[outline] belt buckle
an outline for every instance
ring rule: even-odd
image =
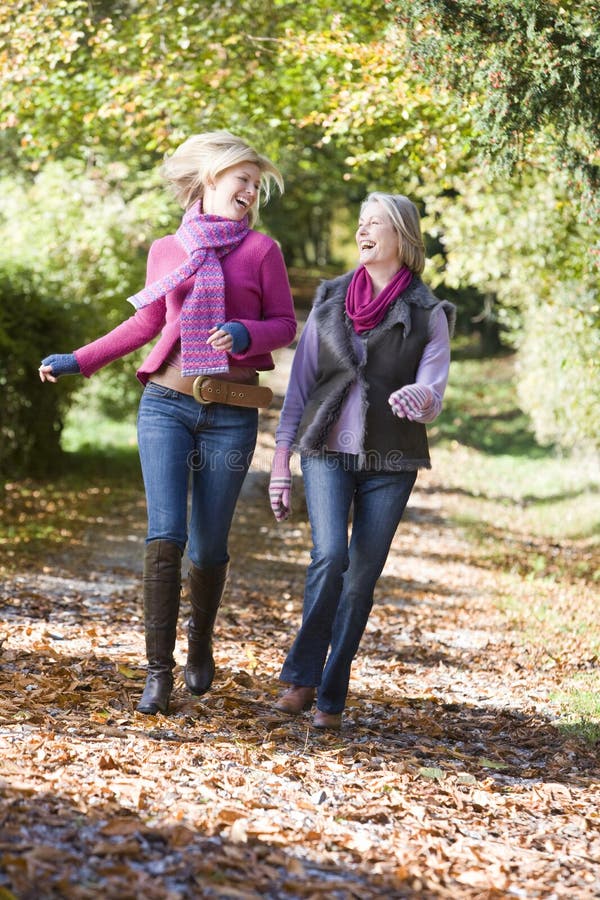
[[[206,376],[199,376],[194,380],[192,388],[194,399],[199,403],[203,405],[210,405],[214,401],[205,399],[202,395],[202,388],[205,382],[210,381],[210,377],[205,375]]]

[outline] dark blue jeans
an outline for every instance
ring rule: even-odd
[[[375,586],[385,564],[393,538],[416,480],[417,472],[371,472],[358,470],[358,456],[340,453],[317,457],[302,457],[301,462],[313,543],[311,562],[307,570],[301,626],[282,668],[280,679],[287,683],[306,686],[318,686],[317,707],[325,712],[336,713],[343,711],[349,684],[351,667],[371,611]],[[348,542],[348,522],[353,505],[351,536]]]
[[[187,546],[189,559],[196,567],[207,568],[228,562],[228,536],[238,497],[254,451],[257,433],[258,413],[256,409],[227,406],[222,404],[200,405],[192,397],[166,387],[148,382],[141,398],[138,414],[138,443],[146,496],[148,519],[147,542],[162,538],[177,543],[183,552]],[[188,530],[188,493],[191,482],[191,499]]]

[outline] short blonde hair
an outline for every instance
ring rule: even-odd
[[[402,264],[407,266],[414,274],[420,275],[423,271],[425,264],[425,248],[421,232],[420,217],[417,209],[414,203],[404,195],[390,194],[379,192],[373,192],[368,195],[361,205],[361,213],[368,202],[377,201],[382,205],[398,235],[399,253]]]
[[[279,170],[267,157],[260,154],[244,141],[227,131],[222,130],[194,135],[185,140],[163,163],[161,173],[170,185],[177,200],[185,210],[203,196],[207,184],[216,178],[227,169],[244,162],[256,164],[261,172],[259,196],[256,203],[248,213],[250,224],[254,224],[258,217],[261,193],[265,203],[269,199],[272,182],[283,192],[284,188],[283,178]]]

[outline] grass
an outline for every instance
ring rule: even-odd
[[[600,469],[598,459],[568,458],[550,446],[538,445],[528,419],[517,404],[511,355],[488,359],[461,358],[453,362],[443,413],[430,429],[436,489],[446,494],[447,506],[456,522],[468,532],[473,543],[488,553],[489,559],[504,567],[516,564],[506,559],[506,541],[498,542],[498,535],[510,536],[516,541],[531,540],[527,554],[520,553],[519,571],[538,577],[551,571],[556,578],[566,574],[595,581],[600,577],[594,562],[600,530]],[[63,446],[69,453],[69,467],[118,473],[125,471],[128,478],[137,474],[135,412],[122,421],[108,420],[88,390],[69,415],[63,434]],[[569,552],[571,542],[587,542],[590,551],[579,556]],[[560,554],[549,542],[566,545]]]
[[[456,514],[466,524],[488,523],[518,533],[526,533],[555,540],[591,539],[600,532],[600,468],[597,458],[583,458],[579,453],[571,459],[553,447],[538,445],[528,419],[518,407],[514,383],[512,357],[500,357],[493,360],[460,360],[453,363],[443,412],[430,432],[434,464],[445,490],[458,493],[462,497],[461,510]]]
[[[563,690],[552,697],[553,701],[561,707],[561,717],[558,723],[558,727],[563,733],[574,736],[588,744],[595,745],[600,744],[600,692],[598,688],[598,675],[591,673],[585,673],[570,680],[565,684]]]
[[[564,455],[551,446],[538,445],[528,420],[517,404],[511,356],[491,360],[462,359],[453,363],[443,412],[430,433],[437,491],[444,490],[444,508],[466,535],[480,564],[498,571],[498,602],[517,644],[539,650],[568,667],[583,665],[590,670],[565,680],[561,693],[552,698],[559,709],[557,728],[589,744],[600,741],[600,635],[598,627],[600,504],[600,468],[597,458]]]
[[[118,452],[137,451],[136,421],[134,411],[127,419],[116,421],[108,418],[100,412],[98,405],[92,402],[87,402],[87,398],[71,409],[65,423],[62,435],[62,445],[64,450],[70,453],[77,454],[83,451],[89,453],[96,453],[100,451]]]

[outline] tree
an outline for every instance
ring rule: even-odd
[[[577,207],[572,204],[566,174],[530,171],[516,184],[503,180],[491,181],[484,173],[472,171],[454,179],[455,194],[432,199],[429,209],[431,230],[441,235],[445,250],[440,273],[445,285],[459,287],[468,284],[492,295],[504,333],[518,351],[517,391],[523,409],[531,416],[537,439],[568,449],[581,445],[600,448],[600,305],[597,293],[597,269],[588,249],[594,237],[594,226],[581,221]]]
[[[316,32],[324,38],[321,45],[346,44],[350,35],[367,41],[376,35],[381,18],[389,18],[382,0],[368,10],[357,0],[347,0],[339,11],[323,0],[309,4],[294,0],[250,0],[240,5],[207,1],[175,5],[166,2],[89,4],[86,0],[17,0],[0,9],[0,72],[5,89],[0,100],[0,123],[18,142],[19,160],[31,163],[68,155],[85,155],[109,147],[111,158],[134,156],[141,164],[152,162],[193,130],[220,127],[241,128],[266,142],[266,149],[294,145],[297,125],[328,92],[328,82],[336,79],[331,53],[313,54],[307,69],[297,48]]]
[[[454,91],[468,110],[473,122],[475,145],[505,173],[512,173],[522,162],[535,163],[541,149],[545,156],[550,148],[556,155],[555,167],[563,167],[570,173],[572,189],[580,196],[586,216],[600,210],[600,80],[597,76],[600,63],[600,3],[592,0],[450,0],[389,0],[388,4],[409,36],[407,58],[419,72]]]
[[[193,131],[225,126],[254,142],[283,165],[287,189],[283,199],[264,210],[264,221],[282,241],[288,262],[310,267],[331,260],[331,234],[349,222],[366,192],[374,187],[412,195],[426,213],[425,222],[446,252],[447,276],[460,291],[478,289],[502,319],[533,335],[533,310],[547,303],[546,285],[537,277],[538,247],[516,239],[510,228],[511,204],[520,198],[531,204],[533,216],[543,215],[543,184],[552,178],[569,221],[594,209],[598,171],[598,81],[592,76],[598,59],[598,34],[594,24],[595,2],[557,4],[550,0],[492,0],[484,6],[476,0],[349,0],[332,6],[327,0],[250,0],[243,4],[209,2],[186,3],[70,0],[18,0],[0,8],[0,73],[5,87],[0,103],[4,171],[17,166],[33,175],[53,159],[79,158],[90,173],[105,173],[116,164],[127,164],[119,188],[128,199],[142,198],[164,153]],[[499,258],[504,271],[519,271],[528,279],[529,297],[526,303],[495,274],[496,259],[480,252],[481,244],[471,225],[483,216],[472,204],[476,183],[497,215],[482,230],[490,241],[499,233],[508,239]],[[569,239],[570,255],[586,286],[591,285],[590,229]],[[544,266],[564,288],[564,308],[579,292],[568,289],[559,245],[545,248]],[[465,259],[484,259],[477,274]],[[479,152],[498,163],[493,168],[478,159]],[[545,366],[559,365],[548,353]],[[154,236],[146,226],[143,240]]]
[[[600,245],[593,226],[600,208],[600,83],[596,75],[600,61],[599,3],[593,1],[556,3],[552,0],[390,0],[389,5],[410,40],[404,44],[406,60],[426,78],[454,93],[456,108],[465,111],[472,123],[472,145],[482,161],[452,180],[450,192],[430,198],[429,208],[446,251],[443,279],[454,286],[475,286],[495,301],[497,314],[519,351],[519,394],[524,409],[531,415],[538,438],[568,448],[584,442],[599,446],[600,418],[599,310],[596,295]]]
[[[120,322],[134,311],[125,301],[143,283],[147,245],[151,236],[149,228],[166,227],[170,212],[163,192],[145,191],[126,201],[121,190],[114,189],[114,180],[125,180],[127,173],[122,165],[110,167],[103,173],[86,168],[80,160],[47,163],[34,180],[10,177],[0,178],[0,310],[0,379],[4,400],[0,422],[0,476],[24,467],[29,471],[56,462],[63,417],[75,390],[81,388],[81,379],[62,378],[56,390],[44,388],[44,400],[36,371],[42,358],[53,352],[70,352]],[[129,370],[127,388],[112,392],[111,412],[123,407],[122,398],[132,394],[131,361],[111,367],[112,381],[126,366]]]
[[[238,8],[206,1],[192,5],[112,3],[88,5],[87,0],[18,0],[9,8],[0,8],[0,33],[5,37],[0,54],[0,73],[7,89],[0,98],[0,122],[4,130],[5,161],[36,172],[48,160],[77,156],[97,170],[116,160],[153,172],[163,155],[192,131],[225,126],[256,142],[281,163],[287,183],[284,199],[264,209],[263,219],[280,236],[288,263],[312,267],[330,261],[332,228],[350,204],[355,208],[370,187],[386,186],[412,193],[422,181],[442,182],[469,144],[465,128],[457,124],[443,95],[433,102],[430,88],[412,76],[409,84],[405,64],[388,32],[397,30],[383,0],[366,5],[356,0],[333,6],[324,0],[308,4],[292,0],[251,0]]]
[[[12,263],[9,269],[0,268],[0,293],[2,300],[0,307],[0,387],[2,391],[2,403],[0,407],[0,477],[2,481],[24,474],[45,474],[55,466],[60,453],[59,444],[63,416],[75,385],[67,383],[59,385],[58,391],[49,392],[42,398],[42,386],[36,370],[47,346],[63,339],[65,334],[74,334],[74,328],[64,307],[53,309],[44,296],[36,291],[26,269],[22,269],[18,263]]]

